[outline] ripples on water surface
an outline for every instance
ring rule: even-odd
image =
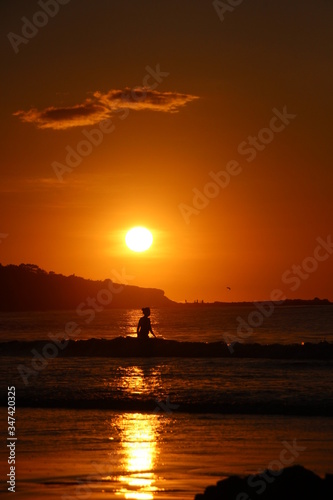
[[[18,431],[17,462],[20,486],[14,498],[39,500],[66,498],[157,500],[188,500],[222,477],[231,474],[256,473],[278,459],[286,441],[292,444],[295,439],[302,450],[296,461],[322,475],[333,470],[333,422],[326,414],[333,411],[332,362],[323,360],[212,359],[152,358],[117,359],[80,357],[50,359],[28,385],[24,384],[17,368],[20,363],[30,366],[32,355],[20,358],[4,357],[0,367],[0,386],[17,386],[17,427]],[[168,339],[187,341],[224,341],[224,333],[235,334],[239,319],[246,320],[255,307],[229,307],[219,308],[198,307],[190,309],[152,310],[152,323],[157,333]],[[258,327],[246,341],[264,343],[333,342],[333,309],[328,306],[312,307],[284,307],[278,309]],[[83,322],[74,311],[34,313],[4,313],[0,315],[1,341],[16,340],[48,339],[48,333],[62,334],[67,321]],[[89,325],[83,325],[80,339],[99,338],[111,339],[120,335],[134,335],[141,310],[111,310],[98,313]],[[1,473],[7,474],[6,453],[3,448],[0,452]],[[3,399],[0,418],[5,421],[7,408]]]
[[[46,339],[49,332],[56,333],[63,333],[67,321],[76,321],[81,327],[80,339],[99,338],[113,338],[117,336],[135,335],[138,320],[142,314],[140,310],[117,309],[97,312],[94,319],[87,325],[84,321],[88,317],[79,317],[75,311],[18,313],[0,313],[0,341],[14,339],[21,340]],[[153,309],[151,316],[152,325],[157,334],[169,339],[184,341],[223,341],[225,334],[235,335],[240,322],[240,318],[247,322],[252,311],[258,310],[254,306],[234,306],[214,307],[202,306],[188,308]],[[318,342],[324,340],[333,342],[333,306],[299,306],[297,307],[276,307],[273,313],[268,317],[264,318],[261,325],[253,328],[254,332],[243,341],[250,342],[269,343]]]

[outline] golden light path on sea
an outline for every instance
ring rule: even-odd
[[[160,423],[157,413],[122,413],[110,422],[112,435],[118,434],[122,450],[120,456],[121,468],[121,472],[116,479],[117,485],[116,494],[126,499],[139,500],[152,500],[155,492],[161,490],[154,484],[157,478],[154,469],[159,451],[158,450],[158,438]],[[143,394],[148,392],[153,393],[153,387],[157,382],[158,377],[153,376],[152,371],[148,370],[148,374],[141,367],[135,366],[129,366],[120,372],[120,387],[130,395],[136,395]]]

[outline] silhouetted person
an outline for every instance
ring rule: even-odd
[[[150,307],[141,308],[143,313],[145,315],[141,317],[138,323],[137,330],[137,335],[139,339],[148,339],[149,337],[149,333],[152,333],[153,336],[156,337],[152,330],[150,318],[149,319],[150,313]]]

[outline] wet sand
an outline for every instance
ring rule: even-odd
[[[17,426],[17,481],[15,499],[84,498],[98,499],[102,498],[115,499],[193,499],[196,493],[203,492],[206,486],[232,474],[250,474],[269,468],[293,464],[301,464],[323,477],[327,472],[333,472],[333,420],[323,417],[310,418],[301,417],[230,415],[190,415],[183,413],[126,413],[96,410],[83,410],[37,409],[21,408],[18,413]],[[1,473],[7,474],[6,452],[1,450]],[[0,492],[6,491],[3,484]],[[0,416],[5,417],[3,408]]]

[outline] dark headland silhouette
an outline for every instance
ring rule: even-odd
[[[144,302],[152,307],[168,307],[178,304],[166,297],[163,290],[152,288],[143,288],[136,286],[115,283],[108,279],[103,281],[86,279],[74,275],[68,276],[45,271],[33,264],[10,265],[4,266],[0,265],[0,311],[32,311],[55,310],[75,310],[79,304],[86,301],[88,297],[101,303],[105,309],[118,308],[134,308],[141,309]]]
[[[136,286],[113,283],[111,279],[99,280],[91,280],[73,275],[67,276],[46,271],[33,264],[8,265],[4,266],[0,264],[0,311],[32,311],[55,310],[75,310],[78,305],[89,297],[93,300],[100,296],[104,309],[119,308],[126,308],[141,309],[143,304],[148,304],[152,307],[212,307],[248,305],[253,305],[253,302],[218,302],[208,303],[196,301],[192,303],[178,303],[166,297],[163,290],[155,288],[144,288]],[[296,305],[331,305],[332,303],[326,299],[315,298],[311,300],[289,299],[281,302],[281,306]]]

